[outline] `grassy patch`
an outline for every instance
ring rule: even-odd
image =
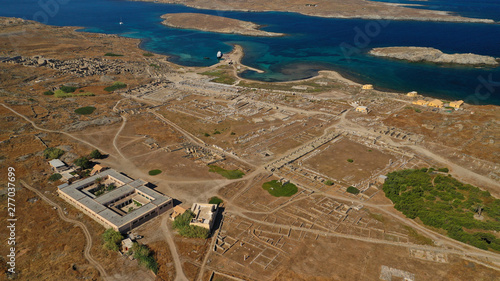
[[[90,106],[85,106],[87,107],[82,107],[75,110],[74,112],[81,115],[88,115],[92,114],[95,110],[97,108]]]
[[[272,195],[276,197],[289,197],[297,193],[298,189],[295,185],[291,183],[287,183],[283,184],[276,180],[272,180],[274,181],[267,182],[262,185],[262,188],[266,190]]]
[[[324,180],[324,184],[330,186],[334,185],[334,182],[330,180],[326,180],[325,182]]]
[[[173,227],[178,230],[178,233],[182,236],[190,238],[200,238],[207,239],[210,234],[209,230],[199,226],[189,225],[190,221],[195,215],[189,210],[180,215],[176,217],[173,223]]]
[[[201,73],[201,74],[209,76],[216,77],[210,81],[224,84],[229,84],[231,85],[235,83],[237,81],[236,80],[230,72],[223,70],[218,70],[216,71],[209,71]]]
[[[49,177],[49,181],[52,181],[53,182],[58,180],[62,178],[62,175],[58,173],[54,173],[56,174],[53,174]]]
[[[124,56],[121,54],[117,54],[109,52],[107,53],[105,53],[104,56],[119,57]]]
[[[60,86],[60,90],[66,93],[72,93],[76,91],[79,88],[70,86],[66,86],[62,85],[64,86]]]
[[[46,148],[43,153],[44,157],[47,159],[57,159],[64,154],[64,151],[58,148],[50,147],[51,148]]]
[[[369,213],[370,217],[378,221],[383,223],[384,221],[385,223],[385,218],[382,214],[374,213]]]
[[[155,55],[151,53],[143,53],[143,56],[148,57],[152,57]]]
[[[116,81],[118,82],[112,83],[114,84],[103,89],[106,90],[104,91],[111,92],[118,89],[126,88],[128,86],[125,83],[121,82]]]
[[[209,200],[209,204],[215,204],[219,205],[219,204],[223,203],[223,200],[215,196],[213,198],[212,196]]]
[[[154,176],[160,174],[162,171],[158,169],[153,169],[155,170],[150,170],[148,173],[149,175]]]
[[[356,195],[360,193],[359,189],[357,189],[357,188],[353,186],[349,186],[346,191],[349,193],[354,194]]]
[[[54,95],[54,92],[49,90],[47,91],[46,91],[42,94],[47,95]]]
[[[150,66],[155,68],[158,69],[161,67],[156,64],[150,64]]]
[[[76,93],[78,94],[73,93],[69,92],[71,93],[64,92],[63,90],[59,89],[54,92],[54,96],[58,98],[74,97],[83,96],[95,96],[95,94],[90,92],[84,93]]]
[[[414,229],[410,227],[405,225],[406,226],[402,226],[410,233],[408,233],[410,237],[411,237],[415,240],[417,244],[434,246],[434,244],[433,240],[420,234]]]
[[[226,170],[222,168],[215,165],[210,165],[209,168],[210,166],[209,172],[212,172],[217,173],[224,177],[228,179],[236,179],[241,178],[245,175],[242,171],[238,170]]]

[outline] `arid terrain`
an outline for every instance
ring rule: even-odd
[[[172,27],[178,28],[193,29],[214,32],[255,36],[282,36],[285,34],[269,32],[260,30],[258,25],[251,22],[247,22],[239,20],[217,16],[193,13],[178,13],[176,14],[166,14],[162,16],[163,21],[162,24]]]
[[[383,194],[380,176],[393,171],[410,168],[447,167],[452,176],[500,197],[500,111],[498,106],[463,105],[458,110],[417,105],[412,102],[432,98],[365,89],[333,72],[322,70],[318,76],[302,81],[272,84],[242,79],[237,74],[247,68],[239,62],[243,53],[239,46],[216,65],[202,68],[177,66],[167,61],[167,57],[138,49],[138,40],[75,31],[68,27],[52,27],[20,19],[0,18],[0,168],[4,174],[10,166],[15,168],[17,235],[16,275],[5,275],[16,280],[277,280],[497,280],[500,273],[500,253],[476,248],[447,237],[442,230],[426,227],[419,219],[407,219]],[[159,265],[157,275],[132,260],[104,248],[101,236],[105,228],[57,196],[57,188],[63,181],[49,182],[52,171],[42,152],[49,146],[65,150],[60,159],[69,164],[96,149],[108,156],[95,162],[153,184],[155,190],[175,199],[176,204],[188,208],[195,202],[205,203],[214,195],[224,200],[214,231],[208,239],[180,237],[172,227],[168,211],[132,231],[145,237],[137,241],[150,246]],[[294,183],[299,191],[289,197],[274,197],[261,186],[271,180]],[[208,162],[220,167],[246,173],[242,178],[228,179],[209,171]],[[94,94],[59,97],[45,93],[63,85],[77,87],[76,93]],[[0,201],[7,215],[7,179],[1,178]],[[0,247],[0,260],[5,273],[8,247],[5,238]],[[79,115],[74,110],[86,106],[96,107],[90,115]],[[126,83],[126,87],[112,91],[104,90],[116,82]],[[272,2],[288,11],[294,2]],[[359,188],[359,195],[346,192],[349,187]],[[3,226],[0,233],[4,238],[10,234]],[[153,176],[147,172],[159,168],[161,173]],[[359,106],[367,106],[368,113],[359,112]]]
[[[388,3],[365,0],[319,0],[315,1],[301,0],[294,0],[290,1],[280,0],[276,1],[256,0],[247,1],[209,0],[136,0],[142,1],[179,4],[202,9],[207,9],[223,11],[227,10],[248,11],[271,11],[294,12],[312,16],[342,18],[354,18],[377,19],[433,21],[468,22],[476,22],[493,23],[494,21],[490,19],[480,19],[461,17],[445,11],[439,11],[411,8],[412,5],[420,5],[418,4],[408,4],[392,3]],[[421,5],[426,5],[424,0]]]

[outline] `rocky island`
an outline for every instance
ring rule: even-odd
[[[259,30],[260,26],[254,23],[223,17],[204,14],[192,13],[179,13],[175,14],[164,14],[161,18],[165,20],[161,23],[167,26],[178,28],[191,29],[213,32],[232,34],[236,34],[252,36],[267,36],[269,37],[284,36],[284,34],[264,31],[263,30]]]
[[[428,62],[440,64],[449,64],[472,65],[479,65],[498,66],[499,63],[497,59],[493,57],[468,53],[464,54],[447,54],[437,49],[424,47],[387,47],[383,48],[375,48],[370,51],[369,54],[379,57],[383,57],[404,60],[412,62]]]

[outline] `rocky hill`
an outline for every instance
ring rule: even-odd
[[[391,58],[413,62],[429,62],[441,64],[450,64],[473,65],[479,65],[498,66],[499,62],[495,57],[480,55],[468,53],[464,54],[446,54],[439,50],[433,48],[419,47],[387,47],[385,48],[374,48],[369,53],[374,56]]]

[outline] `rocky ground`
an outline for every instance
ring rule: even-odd
[[[373,48],[369,53],[374,56],[398,59],[413,62],[428,62],[440,64],[451,64],[470,65],[474,66],[477,65],[498,66],[498,59],[488,56],[473,54],[446,54],[441,51],[434,48],[420,47],[387,47],[383,48]]]

